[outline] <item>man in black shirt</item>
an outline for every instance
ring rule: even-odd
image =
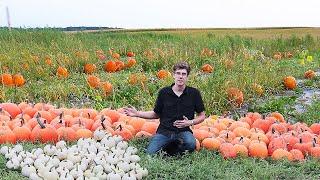
[[[138,111],[134,108],[125,108],[125,113],[129,116],[133,116],[150,119],[160,118],[160,124],[147,149],[147,153],[154,154],[163,149],[173,142],[179,142],[175,152],[183,152],[187,151],[191,152],[195,150],[196,146],[196,141],[191,131],[190,126],[200,123],[205,119],[204,104],[200,92],[196,88],[185,86],[190,72],[190,66],[185,62],[181,62],[174,65],[173,70],[174,75],[173,75],[175,82],[170,86],[162,88],[159,92],[153,111]],[[197,115],[195,119],[194,115],[196,111]]]

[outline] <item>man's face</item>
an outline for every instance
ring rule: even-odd
[[[174,73],[175,84],[180,86],[185,85],[186,82],[188,78],[187,70],[185,69],[177,69]]]

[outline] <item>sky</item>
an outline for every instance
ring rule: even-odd
[[[320,27],[320,0],[191,0],[88,0],[0,0],[0,26],[7,26],[6,6],[8,7],[10,16],[11,27],[57,27],[80,26],[114,27],[131,29],[148,28],[219,28],[274,27]]]

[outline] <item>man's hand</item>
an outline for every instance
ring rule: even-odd
[[[138,112],[135,108],[131,106],[132,107],[125,107],[124,109],[124,113],[128,116],[137,117],[138,116]]]
[[[177,127],[178,128],[182,128],[187,127],[193,125],[192,121],[190,120],[188,120],[188,118],[184,116],[183,115],[183,120],[176,120],[173,125]]]

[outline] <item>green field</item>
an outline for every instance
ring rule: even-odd
[[[19,103],[23,101],[51,103],[60,107],[90,107],[100,110],[107,107],[116,109],[129,105],[134,106],[141,110],[152,110],[159,88],[172,84],[173,78],[159,80],[156,75],[157,71],[164,69],[171,71],[172,65],[181,60],[189,62],[192,68],[188,83],[189,85],[200,89],[205,104],[207,116],[215,114],[220,115],[235,108],[227,97],[226,89],[233,86],[238,88],[244,93],[244,104],[249,105],[256,103],[257,98],[264,99],[285,91],[282,80],[287,76],[293,76],[298,79],[303,79],[304,73],[307,69],[318,70],[320,63],[320,30],[316,28],[299,28],[295,29],[257,29],[215,30],[209,29],[164,31],[119,31],[67,33],[50,29],[36,30],[8,30],[0,29],[0,74],[7,72],[11,74],[21,73],[27,81],[23,87],[10,87],[2,85],[0,89],[0,102],[12,102]],[[189,154],[182,157],[170,158],[159,156],[151,158],[141,152],[142,161],[141,165],[149,170],[150,174],[147,179],[319,179],[319,169],[320,165],[318,160],[308,160],[302,163],[298,163],[283,161],[261,160],[249,158],[239,158],[225,161],[217,152],[202,150],[200,152]],[[121,55],[121,60],[127,62],[126,54],[129,50],[134,52],[137,64],[131,68],[112,73],[106,73],[103,69],[104,61],[97,58],[96,51],[101,50],[106,54],[107,60],[112,58],[108,52],[110,48]],[[88,86],[83,69],[85,63],[95,63],[98,69],[94,74],[102,80],[111,82],[113,86],[113,91],[111,95],[105,97],[101,89],[93,89]],[[267,101],[251,109],[265,113],[272,110],[282,112],[287,118],[291,112],[286,111],[284,104],[290,104],[290,99]],[[309,123],[319,122],[320,115],[318,111],[319,103],[314,103],[305,114],[295,114],[296,119]],[[0,171],[1,179],[22,179],[18,171],[10,171],[5,168],[5,158],[0,156]],[[128,81],[129,75],[136,73],[146,74],[147,79],[145,84],[130,85]],[[68,69],[69,77],[63,79],[56,77],[56,70],[59,65]],[[275,60],[272,56],[277,52],[285,53],[290,51],[294,57]],[[201,66],[206,63],[211,64],[214,68],[213,72],[209,74],[201,73]],[[255,83],[261,85],[265,91],[261,97],[251,87]],[[142,150],[148,143],[144,140],[138,140],[130,142]],[[314,88],[320,88],[319,77],[310,81],[309,85]],[[204,48],[210,49],[214,54],[210,56],[200,55]],[[228,68],[225,64],[227,60],[234,61],[234,67]],[[52,59],[53,64],[49,65],[44,62],[47,55]],[[303,87],[299,87],[293,92],[297,94],[301,93]],[[312,60],[307,62],[307,56],[312,56]],[[152,56],[146,55],[146,51],[152,52]],[[26,144],[30,147],[35,147],[39,145]],[[305,63],[301,64],[302,59]]]

